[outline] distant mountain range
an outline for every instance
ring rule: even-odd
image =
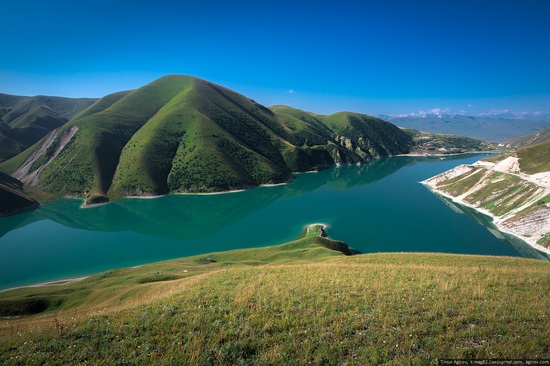
[[[0,165],[0,170],[8,172],[28,185],[39,186],[43,190],[87,198],[88,203],[102,202],[114,197],[166,194],[170,192],[213,192],[289,181],[293,171],[305,171],[336,164],[356,164],[380,156],[408,153],[413,145],[412,137],[391,123],[372,116],[348,112],[316,117],[306,112],[286,106],[276,106],[269,109],[242,95],[218,85],[189,76],[174,75],[161,78],[136,90],[112,94],[98,100],[80,113],[73,107],[73,118],[67,123],[58,122],[52,132],[28,149]]]
[[[423,116],[413,116],[399,117],[384,115],[378,116],[401,127],[410,128],[426,132],[444,134],[454,134],[492,142],[503,142],[521,136],[531,134],[544,129],[550,128],[550,118],[546,115],[531,116],[523,115],[521,119],[517,114],[513,119],[511,114],[506,114],[507,118],[498,118],[500,115],[482,116],[470,116],[455,114],[427,114]],[[527,117],[536,117],[540,119],[527,119]]]

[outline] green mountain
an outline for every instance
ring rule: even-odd
[[[504,144],[507,147],[517,149],[537,144],[550,140],[550,128],[540,131],[531,134],[506,141]]]
[[[161,78],[134,91],[117,93],[102,98],[64,125],[18,156],[0,165],[0,170],[8,172],[30,185],[38,186],[47,191],[87,197],[87,203],[106,201],[110,197],[165,194],[171,192],[213,192],[290,181],[293,171],[313,170],[327,165],[359,163],[375,157],[408,152],[412,142],[411,137],[390,123],[369,116],[345,112],[324,117],[322,121],[307,113],[290,107],[276,106],[271,110],[235,92],[215,84],[189,76],[174,75]]]
[[[541,249],[550,247],[550,140],[539,144],[520,149],[513,153],[484,159],[471,165],[462,165],[431,178],[423,183],[436,192],[451,198],[460,203],[476,208],[492,216],[496,227],[500,230],[515,235],[535,247]]]
[[[31,146],[51,131],[65,124],[72,118],[95,102],[94,98],[69,98],[42,96],[29,97],[0,94],[0,163],[22,152]]]
[[[23,184],[16,179],[6,174],[0,172],[0,217],[10,215],[37,208],[40,205],[36,201],[27,196],[23,191]]]

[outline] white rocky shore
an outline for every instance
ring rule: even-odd
[[[450,170],[421,182],[431,190],[462,205],[473,208],[482,213],[491,217],[495,226],[501,231],[516,236],[536,249],[550,255],[550,249],[536,243],[544,235],[550,234],[550,203],[539,204],[541,199],[550,194],[550,172],[546,172],[530,175],[521,171],[517,157],[510,156],[496,163],[481,160],[471,165],[460,165]],[[507,203],[513,203],[513,200],[524,200],[518,206],[500,215],[496,215],[488,210],[481,207],[483,203],[479,201],[474,202],[470,196],[482,190],[492,189],[491,185],[500,181],[494,178],[494,172],[512,175],[521,179],[518,184],[530,183],[534,187],[528,197],[518,196],[511,198],[503,197],[503,201],[508,199]],[[479,174],[480,178],[472,187],[458,195],[453,195],[443,190],[446,182],[454,178],[464,175],[460,181],[470,178],[475,174]],[[490,197],[497,197],[504,192],[494,187]],[[528,214],[519,213],[530,207],[532,208]]]

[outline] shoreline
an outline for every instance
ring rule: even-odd
[[[72,196],[66,196],[62,198],[75,199],[83,201],[79,208],[85,209],[99,207],[124,199],[156,199],[171,195],[217,195],[243,192],[251,189],[260,188],[265,188],[281,186],[290,184],[293,180],[292,178],[285,182],[261,184],[254,186],[243,187],[231,190],[208,192],[170,192],[166,194],[156,195],[126,196],[105,202],[86,204],[86,199],[84,198]],[[497,151],[470,151],[466,152],[449,154],[428,154],[414,153],[391,155],[387,157],[446,157],[473,154],[502,154],[505,152]],[[352,164],[337,164],[320,167],[316,170],[303,171],[297,172],[291,172],[292,177],[303,174],[307,174],[318,173],[322,170],[333,167],[352,166],[358,166],[367,164],[371,161],[365,161],[367,162]],[[373,159],[377,159],[381,157],[376,157]]]
[[[548,255],[550,255],[550,248],[543,247],[535,242],[533,238],[526,237],[513,233],[502,226],[500,221],[490,212],[482,208],[477,207],[469,203],[457,198],[450,195],[436,188],[428,183],[426,181],[432,178],[428,178],[427,180],[419,182],[423,185],[429,189],[433,193],[438,194],[451,200],[463,206],[471,208],[491,218],[494,225],[499,232],[505,233],[519,239],[535,249]]]
[[[466,151],[468,152],[452,153],[445,154],[439,153],[432,154],[428,153],[413,153],[394,155],[395,156],[419,157],[438,157],[457,156],[461,155],[478,154],[499,154],[499,155],[508,153],[506,152],[508,151]]]
[[[0,293],[19,289],[28,288],[44,287],[51,286],[58,286],[67,284],[84,280],[85,279],[90,277],[90,275],[87,276],[75,277],[61,279],[50,281],[43,282],[27,285],[18,286],[4,289],[0,290]]]

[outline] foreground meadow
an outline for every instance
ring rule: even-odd
[[[70,284],[17,290],[0,293],[0,362],[7,365],[32,364],[191,364],[218,365],[233,364],[252,365],[275,364],[436,364],[439,358],[550,358],[550,292],[550,263],[525,259],[457,255],[396,253],[344,256],[347,246],[320,236],[320,227],[312,227],[304,237],[294,242],[274,247],[234,251],[156,263],[137,268],[113,270]]]

